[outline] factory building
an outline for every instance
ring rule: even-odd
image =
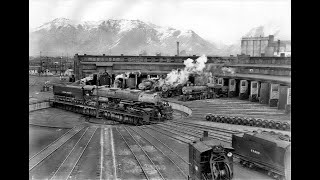
[[[241,54],[245,55],[249,55],[252,57],[261,57],[268,56],[266,57],[276,56],[281,57],[279,56],[287,57],[291,56],[291,41],[283,41],[279,40],[275,41],[273,35],[269,35],[268,37],[243,37],[241,40]]]

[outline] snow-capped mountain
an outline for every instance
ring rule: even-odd
[[[121,54],[130,55],[137,55],[142,52],[147,52],[148,55],[154,55],[159,52],[163,55],[174,55],[177,53],[176,42],[179,41],[180,45],[179,50],[189,55],[197,54],[198,55],[204,54],[209,55],[231,55],[218,49],[215,44],[207,41],[191,30],[180,30],[169,27],[161,27],[150,23],[146,23],[139,20],[113,20],[111,19],[103,21],[76,22],[65,18],[59,18],[47,23],[46,23],[32,31],[29,36],[29,51],[30,55],[39,54],[40,51],[50,53],[50,55],[61,55],[62,52],[86,54],[112,54],[117,55]]]

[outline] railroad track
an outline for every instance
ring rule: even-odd
[[[165,124],[157,124],[156,127],[166,131],[171,132],[175,134],[179,135],[183,137],[185,136],[189,137],[190,140],[193,141],[202,137],[203,132],[201,133],[193,131],[190,128],[187,132],[186,129],[187,128],[177,128],[177,126],[172,126],[169,124],[163,125]],[[218,140],[228,143],[231,143],[231,139],[230,135],[217,135],[211,134],[208,136]]]
[[[229,130],[222,128],[215,127],[203,125],[198,124],[191,122],[184,121],[178,120],[170,120],[172,121],[168,121],[168,122],[176,124],[188,126],[188,127],[204,129],[208,130],[210,132],[211,129],[214,133],[214,131],[218,131],[232,134],[243,133],[254,132],[250,130]],[[285,133],[277,132],[277,133],[271,130],[259,130],[257,131],[268,132],[272,134],[277,134],[281,136],[284,136],[291,139],[290,135],[289,135]]]
[[[211,131],[220,133],[231,134],[235,134],[245,132],[250,132],[247,130],[242,130],[244,131],[236,130],[230,130],[223,128],[209,126],[197,124],[195,123],[185,121],[173,120],[168,122],[170,123],[180,125],[188,126],[189,127],[205,129]]]
[[[199,135],[200,136],[204,135],[203,134],[203,129],[198,129],[190,127],[183,126],[169,123],[164,123],[166,124],[158,124],[158,126],[169,129],[170,130],[177,130],[186,132]],[[231,136],[232,134],[223,133],[216,131],[207,131],[209,132],[209,136],[219,140],[225,140],[223,139],[231,140]]]
[[[50,179],[63,179],[67,180],[67,179],[71,178],[71,174],[77,165],[79,161],[87,147],[98,128],[93,126],[89,127],[88,127],[79,139],[73,148],[69,153],[62,163],[61,163],[59,167],[55,172]]]
[[[44,160],[50,155],[63,145],[69,140],[85,128],[83,125],[81,125],[73,128],[67,132],[59,138],[53,142],[37,153],[31,157],[29,159],[29,172],[33,169],[40,163]]]
[[[188,164],[186,165],[190,165],[184,159],[170,148],[158,139],[154,138],[156,137],[151,137],[157,141],[155,142],[160,142],[163,148],[164,146],[165,148],[166,149],[162,148],[160,150],[160,145],[156,146],[154,142],[153,144],[150,139],[149,141],[144,134],[143,136],[143,132],[145,135],[146,133],[140,129],[138,130],[134,130],[134,128],[128,127],[129,129],[133,131],[145,140],[159,151],[164,156],[170,161],[170,162],[175,166],[170,168],[171,170],[176,167],[181,174],[187,179],[188,179],[188,173],[184,171],[188,171],[187,170],[188,169],[184,168],[185,170],[182,170],[183,167],[180,167],[173,159],[177,160],[177,157],[179,158],[178,161],[179,162],[181,163],[181,159],[183,160],[182,162]],[[178,156],[170,156],[171,152]],[[170,150],[169,152],[165,150]],[[167,153],[164,152],[166,151]]]
[[[164,179],[162,175],[156,167],[153,162],[139,144],[139,148],[132,148],[137,144],[139,143],[131,141],[133,140],[136,141],[131,135],[132,134],[127,133],[127,135],[125,135],[119,131],[120,130],[116,127],[117,132],[118,132],[130,150],[132,154],[135,158],[141,168],[142,171],[147,180],[152,179]],[[151,161],[152,165],[152,166],[148,165]],[[133,138],[132,139],[130,142],[129,138]]]
[[[74,177],[77,174],[73,172],[82,156],[93,136],[96,132],[98,128],[99,127],[95,127],[91,126],[86,129],[86,130],[77,142],[73,148],[58,168],[50,179],[67,179],[72,178],[71,174],[73,173]]]

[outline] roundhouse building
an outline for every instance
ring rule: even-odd
[[[255,101],[275,107],[288,110],[290,113],[291,101],[291,57],[281,57],[277,56],[263,57],[252,57],[249,55],[237,55],[239,56],[217,57],[208,56],[207,67],[205,70],[212,70],[212,66],[220,66],[234,69],[234,73],[213,73],[216,79],[221,79],[217,82],[221,83],[225,86],[229,87],[228,97],[237,97],[246,100]],[[74,60],[74,72],[76,80],[83,78],[93,73],[102,72],[100,73],[106,72],[111,75],[111,76],[114,81],[115,76],[121,74],[128,72],[140,72],[141,75],[132,74],[130,78],[135,78],[136,84],[137,85],[144,79],[149,77],[166,75],[174,69],[183,69],[185,66],[183,62],[189,58],[196,60],[199,56],[150,56],[104,55],[80,55],[76,54]]]

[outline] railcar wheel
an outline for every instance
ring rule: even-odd
[[[268,127],[272,129],[276,128],[275,127],[275,122],[272,120],[268,122]]]
[[[260,127],[262,122],[262,120],[261,119],[257,119],[255,123],[256,128],[257,127]]]
[[[248,125],[249,124],[249,120],[246,118],[244,118],[242,122],[242,125]]]
[[[275,129],[281,129],[281,123],[279,122],[275,122]]]
[[[221,117],[219,116],[216,117],[216,122],[221,122]]]
[[[269,121],[267,120],[263,120],[262,123],[262,127],[264,128],[268,128],[268,125]]]
[[[211,118],[212,123],[213,122],[216,122],[216,115],[213,115]]]
[[[228,123],[228,125],[231,121],[231,117],[226,117],[226,123]]]
[[[288,125],[285,121],[284,123],[281,123],[281,129],[283,130],[287,130],[288,129]]]
[[[237,117],[236,122],[237,125],[241,125],[242,117]]]
[[[231,116],[229,119],[229,123],[228,121],[229,124],[234,124],[235,120],[235,117]]]
[[[212,115],[211,114],[207,114],[205,118],[206,118],[207,121],[211,121],[211,117]]]
[[[226,118],[228,117],[222,116],[221,118],[221,122],[224,123],[226,123]]]
[[[248,124],[249,126],[253,126],[254,124],[254,120],[251,118],[248,119]]]

